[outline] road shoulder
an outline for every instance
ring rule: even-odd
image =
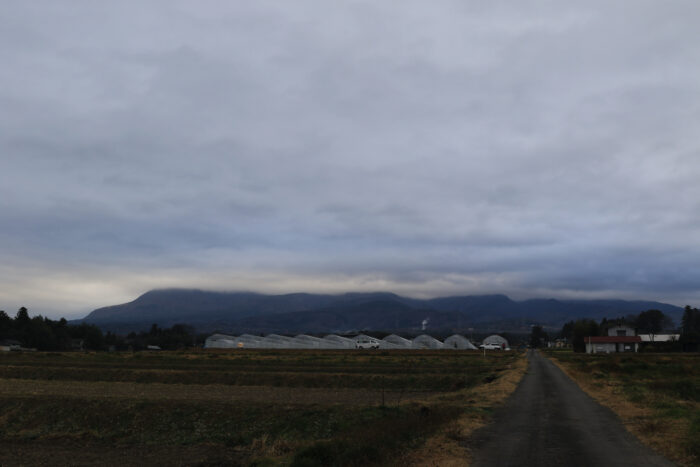
[[[646,446],[663,456],[682,466],[689,466],[696,465],[694,460],[680,453],[678,446],[682,444],[684,435],[688,427],[681,421],[671,424],[662,425],[655,421],[654,412],[651,408],[636,404],[628,400],[624,395],[621,382],[613,380],[608,381],[604,384],[595,379],[587,372],[579,371],[571,365],[551,357],[545,352],[541,352],[544,356],[560,369],[587,394],[598,403],[614,412],[620,420],[627,431]]]
[[[407,465],[419,467],[449,467],[470,465],[471,451],[468,445],[468,441],[473,432],[488,423],[495,409],[503,404],[515,390],[525,374],[528,367],[527,353],[522,353],[500,377],[495,380],[471,389],[435,398],[431,403],[449,402],[453,404],[455,399],[464,400],[465,412],[456,422],[445,428],[429,439],[417,450],[412,451],[403,457],[396,465]]]

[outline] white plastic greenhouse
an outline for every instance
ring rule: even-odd
[[[477,347],[472,344],[468,339],[461,335],[455,334],[445,339],[444,344],[444,349],[460,349],[477,350]]]
[[[497,345],[502,348],[504,349],[509,348],[509,345],[507,340],[501,336],[499,335],[493,335],[486,337],[483,342],[484,345]]]
[[[263,343],[269,348],[291,349],[294,348],[302,348],[298,341],[291,337],[274,334],[269,334],[263,339]]]
[[[444,343],[426,334],[420,335],[412,340],[393,334],[381,339],[362,334],[352,337],[345,337],[333,334],[327,335],[323,338],[302,334],[292,337],[275,334],[270,334],[264,337],[247,334],[236,336],[217,333],[210,336],[205,340],[205,348],[210,349],[330,349],[380,348],[378,349],[477,349],[463,336],[456,334],[447,338]],[[507,341],[499,336],[490,336],[485,342],[503,343],[507,346]]]
[[[413,348],[418,349],[439,349],[443,348],[443,343],[436,339],[428,335],[422,334],[413,339]]]
[[[337,344],[338,348],[355,349],[356,345],[354,340],[346,337],[339,336],[334,334],[331,334],[324,337],[323,339]]]
[[[392,334],[387,336],[382,339],[385,343],[391,344],[395,346],[395,348],[412,348],[412,341],[399,336],[395,334]]]
[[[242,348],[266,348],[262,337],[248,334],[244,334],[233,339],[235,347]]]
[[[236,337],[222,334],[214,334],[205,339],[205,348],[230,348],[235,347],[234,338]]]

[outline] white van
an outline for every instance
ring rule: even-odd
[[[378,339],[370,338],[372,337],[360,337],[356,342],[356,349],[378,349],[380,344]]]
[[[502,349],[501,345],[497,344],[493,343],[495,344],[482,344],[478,347],[481,349],[490,350],[500,350]]]

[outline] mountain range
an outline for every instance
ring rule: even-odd
[[[653,301],[533,299],[515,302],[505,295],[474,295],[419,299],[404,297],[389,292],[351,293],[336,295],[298,293],[279,295],[270,295],[247,292],[219,292],[185,289],[151,290],[131,302],[97,309],[78,322],[94,324],[105,330],[121,333],[146,330],[154,323],[163,328],[180,323],[193,325],[199,332],[258,333],[300,333],[349,332],[363,330],[381,330],[395,332],[443,332],[472,330],[489,331],[529,332],[530,325],[537,324],[550,328],[557,328],[567,321],[579,318],[610,319],[638,313],[650,309],[659,309],[668,315],[678,324],[683,311],[681,307]]]

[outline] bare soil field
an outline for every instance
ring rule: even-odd
[[[209,385],[119,382],[31,380],[9,379],[0,379],[0,397],[60,397],[93,399],[98,398],[111,398],[134,399],[153,401],[205,401],[232,402],[236,401],[267,402],[278,404],[332,404],[365,405],[395,404],[416,398],[429,396],[434,393],[423,391],[390,391],[378,389],[324,388],[310,388],[267,386],[236,386],[216,384]]]
[[[496,402],[474,397],[483,388],[494,388],[524,368],[522,354],[510,353],[481,354],[467,351],[231,351],[227,352],[97,353],[58,353],[8,354],[0,356],[0,465],[362,465],[420,464],[420,456],[408,455],[434,443],[457,428],[488,417]]]

